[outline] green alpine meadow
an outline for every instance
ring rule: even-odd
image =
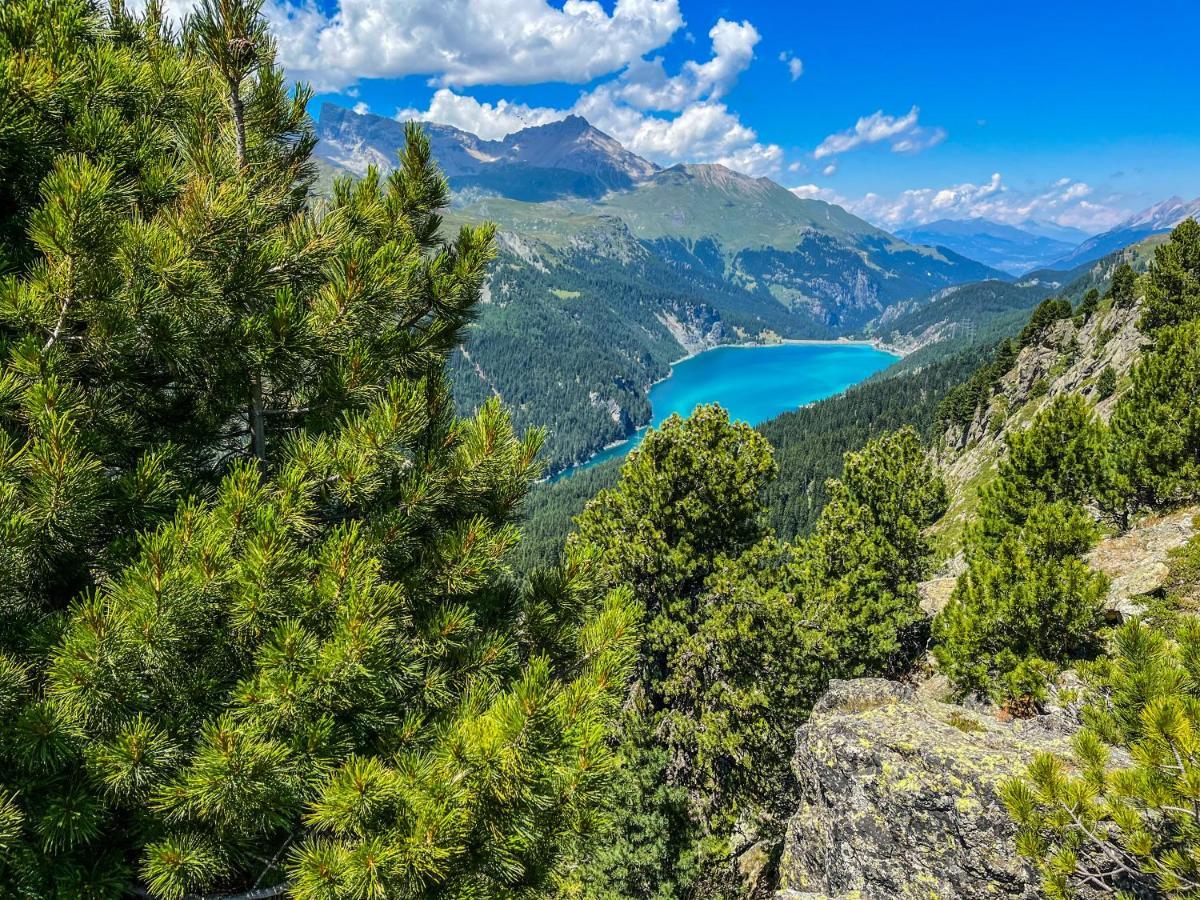
[[[72,900],[1200,900],[1200,204],[1166,192],[1200,184],[1200,133],[1182,111],[1195,93],[1195,14],[1061,4],[1070,31],[1024,0],[1013,10],[894,6],[796,9],[806,34],[774,4],[696,0],[472,0],[0,0],[0,899]],[[889,104],[845,127],[840,108],[861,94]],[[1009,175],[962,175],[993,156]],[[982,40],[1004,47],[1003,80]]]

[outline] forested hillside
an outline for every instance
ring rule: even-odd
[[[501,247],[477,321],[451,363],[459,409],[472,410],[491,396],[499,396],[512,411],[519,429],[547,426],[546,459],[551,471],[582,461],[605,444],[627,436],[649,419],[648,385],[668,374],[670,363],[692,351],[721,343],[774,335],[786,338],[825,337],[829,330],[813,318],[791,313],[769,297],[743,290],[719,278],[666,262],[632,237],[621,222],[601,216],[570,216],[554,209],[532,211],[505,201],[491,201],[477,210],[509,223],[500,236]],[[450,218],[463,222],[462,212]]]

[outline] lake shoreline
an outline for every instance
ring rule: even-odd
[[[718,343],[690,352],[669,364],[669,368],[712,350],[724,348],[737,349],[760,349],[793,345],[830,346],[868,346],[881,352],[898,357],[898,361],[911,353],[912,349],[905,349],[878,339],[864,339],[833,338],[829,339],[781,339],[774,341],[750,341],[731,343]],[[669,375],[651,382],[650,386],[656,385],[670,377]]]
[[[670,379],[674,374],[675,367],[711,351],[721,349],[764,349],[797,345],[818,346],[852,346],[869,347],[879,352],[895,357],[897,363],[910,352],[877,339],[859,339],[836,338],[832,339],[783,339],[772,341],[750,341],[734,343],[720,343],[694,350],[668,364],[668,372],[662,377],[643,385],[643,393],[648,399],[652,389]],[[595,451],[582,461],[574,463],[538,480],[539,484],[556,482],[594,464],[597,457],[631,442],[651,426],[649,422],[636,426],[628,436],[609,442]],[[799,405],[794,409],[801,409],[821,400],[813,400]]]

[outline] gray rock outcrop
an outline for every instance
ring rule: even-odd
[[[1039,896],[1036,875],[1014,850],[1015,829],[999,797],[1002,782],[1021,773],[1039,750],[1067,754],[1070,743],[1059,724],[1032,720],[1002,723],[991,715],[927,699],[905,686],[877,679],[833,683],[797,736],[794,766],[800,792],[799,808],[790,821],[781,863],[779,897],[854,897],[870,900],[898,898],[1031,898]]]

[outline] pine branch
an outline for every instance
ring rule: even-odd
[[[266,900],[286,894],[291,888],[290,883],[285,883],[279,885],[262,888],[257,888],[238,894],[193,894],[185,895],[183,900]],[[137,889],[133,892],[138,896],[149,900],[153,900],[153,895],[143,889]]]

